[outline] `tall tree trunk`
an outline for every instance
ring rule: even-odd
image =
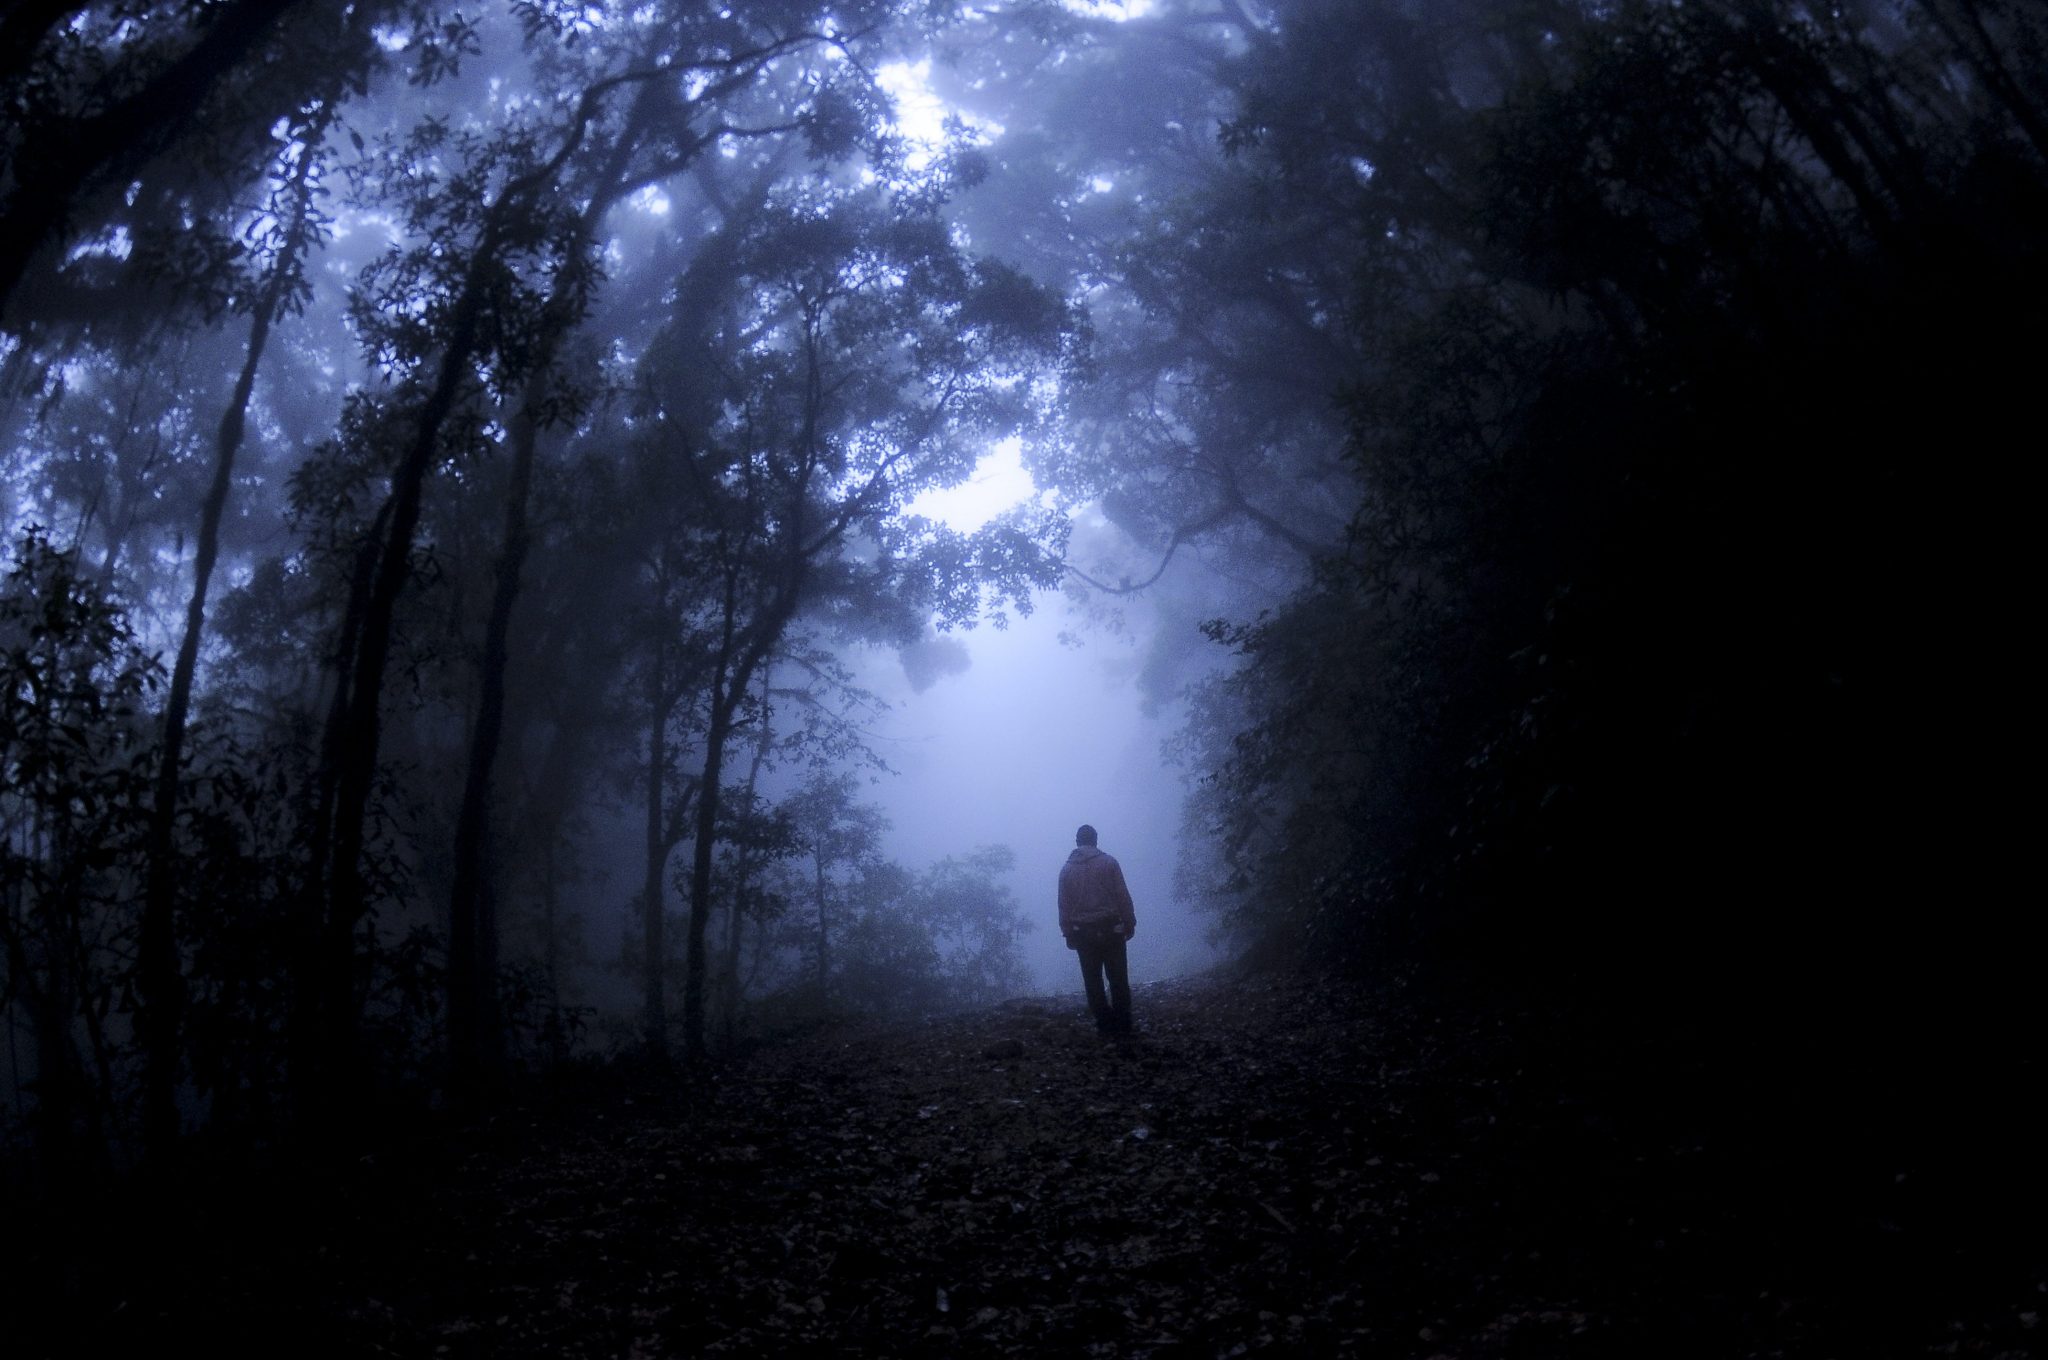
[[[485,851],[489,828],[491,781],[502,732],[509,631],[529,544],[528,503],[538,435],[529,400],[512,428],[513,461],[506,498],[503,542],[485,631],[477,711],[454,842],[454,871],[451,892],[448,989],[450,1081],[459,1098],[478,1099],[495,1083],[502,1058],[502,1022],[497,1003],[497,933]]]
[[[719,690],[718,677],[714,674],[701,784],[698,792],[685,976],[685,1054],[693,1064],[704,1058],[705,935],[709,916],[720,787],[725,748],[731,732],[737,694],[744,691],[746,680],[740,677]]]
[[[333,856],[334,813],[342,748],[346,738],[355,655],[377,559],[391,509],[388,499],[378,510],[359,544],[333,652],[328,661],[333,681],[306,818],[308,828],[301,910],[293,934],[293,993],[288,1024],[289,1081],[295,1114],[303,1126],[317,1123],[329,1094],[322,1072],[329,1025],[322,1012],[328,988],[324,981],[325,918],[322,909]]]
[[[814,863],[815,873],[814,900],[817,928],[817,952],[816,985],[821,1005],[826,998],[830,980],[829,953],[828,885],[825,847],[822,838],[814,850]]]
[[[786,588],[749,628],[739,630],[738,566],[727,572],[723,610],[724,638],[707,684],[708,712],[703,779],[699,789],[688,924],[685,995],[686,1057],[695,1063],[704,1057],[706,955],[705,940],[711,909],[712,873],[723,759],[739,704],[751,683],[753,674],[780,640],[799,604],[806,567],[799,561]]]
[[[650,670],[649,692],[650,708],[645,859],[642,895],[644,974],[644,1031],[649,1052],[660,1059],[668,1053],[664,977],[666,957],[663,876],[671,845],[664,808],[667,757],[666,730],[672,702],[666,670],[666,649],[658,637]]]
[[[567,1059],[567,1044],[562,1021],[561,990],[561,956],[555,834],[551,826],[541,846],[542,861],[540,890],[543,932],[543,967],[548,996],[550,1057],[558,1065]]]
[[[534,208],[531,200],[555,180],[588,133],[604,93],[628,78],[622,77],[588,87],[562,144],[548,160],[505,185],[488,210],[448,318],[447,336],[433,383],[422,400],[411,438],[392,472],[387,505],[390,520],[365,608],[337,751],[336,796],[323,928],[320,1013],[325,1017],[327,1061],[338,1070],[350,1066],[355,1023],[354,933],[366,910],[361,858],[381,735],[381,689],[388,662],[397,603],[411,575],[411,556],[427,478],[438,455],[443,431],[485,347],[484,322],[509,227]],[[542,335],[540,345],[548,349],[560,337]],[[645,92],[647,75],[633,75]]]
[[[322,112],[309,131],[291,180],[292,217],[264,290],[253,311],[246,357],[217,431],[215,468],[201,511],[196,542],[193,584],[165,708],[163,745],[147,839],[146,887],[139,934],[137,982],[142,1004],[136,1016],[137,1036],[144,1053],[144,1143],[153,1157],[167,1156],[179,1132],[175,1100],[183,987],[175,928],[176,872],[174,845],[183,746],[211,579],[218,555],[219,533],[231,487],[234,466],[245,435],[247,410],[273,323],[282,312],[312,239],[313,169],[330,114]]]
[[[434,384],[423,401],[411,440],[391,477],[390,516],[365,605],[337,750],[335,811],[319,978],[323,1060],[333,1068],[327,1076],[338,1078],[350,1063],[354,1023],[354,935],[366,907],[361,859],[381,737],[381,696],[398,600],[411,574],[411,555],[427,477],[439,448],[441,433],[475,360],[484,294],[485,261],[496,259],[498,230],[487,229],[452,313],[449,337]]]
[[[751,897],[752,877],[754,870],[751,842],[742,839],[736,857],[735,874],[722,961],[720,983],[722,1043],[729,1050],[735,1042],[740,994],[739,961],[743,927]],[[757,796],[759,780],[774,738],[770,704],[773,664],[764,667],[762,675],[760,727],[745,787],[748,812],[752,811]]]
[[[503,1056],[502,1020],[497,1001],[498,934],[486,850],[490,820],[492,776],[502,737],[509,633],[530,541],[528,511],[539,433],[537,415],[558,349],[582,308],[584,274],[565,259],[543,311],[540,341],[529,382],[510,432],[513,460],[506,496],[503,539],[486,626],[477,707],[455,837],[451,893],[448,988],[450,1077],[455,1091],[466,1100],[482,1099],[496,1083]],[[614,144],[601,175],[602,191],[594,195],[581,215],[571,257],[589,249],[600,221],[625,187],[619,183],[652,107],[652,86],[643,86],[628,128]]]

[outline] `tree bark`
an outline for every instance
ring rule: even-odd
[[[705,940],[711,907],[713,857],[724,754],[741,697],[745,694],[754,674],[781,639],[800,603],[807,563],[799,561],[785,589],[752,625],[736,635],[741,639],[734,645],[737,602],[729,589],[726,607],[727,644],[710,674],[706,751],[698,803],[688,926],[689,946],[686,963],[685,1018],[686,1056],[695,1063],[704,1057],[706,959]]]
[[[664,977],[666,947],[663,875],[671,845],[664,813],[664,790],[667,760],[666,729],[673,698],[668,692],[665,643],[657,638],[650,670],[649,695],[651,714],[649,727],[648,776],[645,800],[646,828],[645,859],[642,897],[644,972],[644,1032],[650,1054],[663,1059],[668,1053]]]
[[[721,697],[714,689],[697,810],[685,977],[685,1055],[691,1063],[701,1062],[705,1054],[704,1032],[705,946],[706,925],[710,914],[710,897],[720,786],[725,747],[731,731],[734,703],[731,696],[743,688],[744,681],[727,686],[727,693]]]
[[[487,211],[452,307],[440,362],[420,407],[412,436],[392,472],[386,507],[389,520],[364,608],[352,673],[339,718],[339,740],[329,743],[337,761],[331,851],[321,935],[317,1011],[323,1017],[325,1061],[338,1070],[349,1066],[354,1024],[353,968],[354,932],[365,911],[361,856],[381,734],[380,702],[398,600],[411,574],[411,554],[427,478],[439,449],[443,430],[484,346],[483,320],[509,225],[517,214],[531,211],[531,198],[554,180],[586,136],[602,93],[618,84],[614,79],[587,88],[564,142],[548,160],[505,186]]]
[[[163,743],[148,834],[145,897],[139,930],[137,1036],[144,1053],[144,1138],[151,1156],[167,1156],[179,1133],[175,1099],[183,986],[175,928],[176,871],[174,847],[182,753],[211,577],[218,558],[219,533],[232,484],[233,469],[245,436],[248,407],[273,323],[282,312],[312,237],[313,166],[327,118],[322,114],[308,138],[292,180],[293,217],[264,291],[253,311],[246,357],[217,431],[215,468],[201,511],[186,621],[166,700]]]
[[[333,681],[306,820],[309,827],[302,890],[304,906],[294,933],[293,990],[288,1033],[289,1079],[295,1112],[303,1124],[317,1120],[328,1094],[321,1070],[328,1026],[322,1010],[327,989],[324,981],[324,915],[321,909],[333,858],[334,813],[342,748],[346,738],[354,659],[378,553],[391,508],[388,501],[379,507],[358,548],[330,665]]]
[[[814,846],[814,899],[817,945],[816,987],[821,1005],[827,996],[830,976],[829,957],[828,884],[826,866],[825,832],[821,829],[819,842]]]
[[[392,476],[388,524],[377,554],[342,717],[341,741],[336,742],[335,812],[318,977],[322,1062],[330,1079],[341,1077],[349,1064],[353,1039],[355,930],[366,909],[361,857],[381,734],[380,702],[398,600],[411,572],[411,553],[428,471],[475,354],[484,290],[485,262],[495,258],[497,231],[487,229],[452,313],[449,338],[432,388],[423,403],[413,436]]]
[[[497,931],[485,852],[489,829],[491,780],[502,735],[509,633],[529,544],[528,505],[538,433],[529,402],[516,419],[512,430],[513,460],[506,498],[503,541],[485,633],[477,710],[454,841],[454,867],[451,891],[448,986],[450,1081],[459,1100],[483,1099],[496,1082],[503,1055],[502,1019],[497,1006]]]
[[[722,1042],[729,1051],[736,1041],[737,1019],[740,997],[739,960],[743,926],[750,900],[754,866],[749,842],[743,839],[736,855],[735,874],[721,969],[720,989]],[[759,779],[773,742],[773,728],[769,706],[773,670],[772,663],[763,669],[761,685],[762,705],[759,730],[745,788],[748,810],[752,810],[758,790]]]
[[[582,307],[581,271],[566,258],[543,311],[539,347],[528,386],[510,432],[513,460],[506,496],[503,538],[486,625],[477,708],[456,831],[451,892],[448,989],[450,1076],[459,1099],[484,1099],[497,1082],[503,1057],[503,1025],[497,1002],[498,933],[485,850],[489,832],[492,777],[502,737],[511,619],[521,590],[523,567],[529,548],[529,498],[540,430],[535,412],[561,343]],[[605,213],[625,189],[619,182],[652,110],[651,86],[643,86],[627,128],[613,145],[599,180],[603,186],[582,213],[571,253],[587,250]]]
[[[543,935],[543,965],[548,994],[550,1057],[555,1064],[561,1064],[568,1056],[567,1038],[563,1030],[560,981],[561,957],[555,834],[552,827],[542,844],[541,895]]]

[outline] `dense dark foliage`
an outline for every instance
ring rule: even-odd
[[[2023,525],[2002,469],[2029,407],[2030,336],[2042,323],[2048,160],[2037,136],[2042,18],[2027,6],[1642,6],[1580,11],[1483,6],[1304,7],[1257,66],[1231,137],[1266,173],[1275,218],[1343,203],[1362,357],[1343,398],[1362,495],[1345,547],[1322,560],[1313,584],[1255,625],[1215,627],[1248,661],[1211,691],[1194,733],[1213,770],[1205,829],[1230,849],[1226,899],[1247,933],[1282,947],[1477,966],[1493,984],[1668,1033],[1704,1025],[1729,1063],[1714,1088],[1737,1120],[1856,1108],[1874,1145],[1944,1147],[1957,1195],[2009,1202],[2015,1225],[2039,1202],[2017,1084],[2038,1080],[2038,1035],[2028,995],[2042,932],[2002,885],[2018,873],[2018,815],[1985,774],[1990,753],[2017,750]]]
[[[1264,171],[1273,216],[1341,203],[1361,357],[1343,397],[1362,493],[1348,539],[1301,595],[1257,625],[1216,629],[1250,656],[1213,701],[1217,717],[1248,707],[1254,727],[1215,739],[1246,923],[1367,950],[1404,935],[1601,982],[1728,986],[1725,973],[1879,1003],[1942,981],[1930,965],[1981,967],[1989,994],[2023,922],[1982,889],[2006,859],[2011,816],[1971,770],[2012,732],[2019,525],[1996,468],[2025,416],[2028,336],[2040,323],[2048,161],[2031,137],[2042,26],[2024,6],[1644,6],[1303,8],[1258,62],[1231,136]],[[1922,924],[1907,933],[1877,924],[1902,909]]]

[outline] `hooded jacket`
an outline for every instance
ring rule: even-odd
[[[1126,936],[1135,932],[1134,906],[1117,859],[1094,846],[1079,846],[1074,849],[1060,871],[1058,886],[1059,925],[1063,936],[1074,931],[1123,925]]]

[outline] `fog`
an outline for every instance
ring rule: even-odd
[[[878,748],[899,773],[881,778],[871,791],[893,820],[890,849],[905,862],[923,863],[971,846],[1002,842],[1016,850],[1020,861],[1011,886],[1037,929],[1024,941],[1036,988],[1075,991],[1080,983],[1056,927],[1055,879],[1082,822],[1097,827],[1103,848],[1120,860],[1137,906],[1139,930],[1129,950],[1133,978],[1167,977],[1200,968],[1214,959],[1204,923],[1173,898],[1183,774],[1168,763],[1161,747],[1174,727],[1174,712],[1147,713],[1135,680],[1140,643],[1069,632],[1084,623],[1058,594],[1047,594],[1030,617],[960,635],[971,663],[964,671],[941,677],[920,695],[902,683],[893,709],[877,726]]]

